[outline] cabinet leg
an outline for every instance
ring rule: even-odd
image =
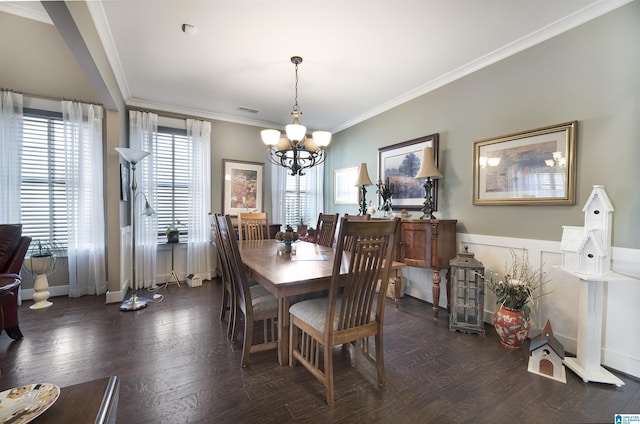
[[[434,319],[438,319],[439,302],[441,277],[438,269],[433,269],[433,275],[432,280],[433,284],[432,291],[433,301],[433,305]]]
[[[402,279],[396,275],[394,279],[395,299],[395,307],[398,308],[399,306],[399,301],[401,294],[401,289]]]

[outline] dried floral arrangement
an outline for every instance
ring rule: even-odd
[[[283,233],[283,231],[278,231],[275,235],[276,240],[283,241],[287,243],[289,243],[298,240],[299,236],[297,232],[294,232],[291,226],[287,225],[286,229]]]
[[[381,196],[383,200],[383,204],[381,205],[379,209],[390,212],[392,208],[391,199],[395,188],[394,184],[390,182],[388,176],[383,184],[380,180],[376,185],[377,189],[377,193]]]
[[[510,249],[511,259],[511,263],[505,265],[504,275],[500,276],[492,272],[488,276],[484,276],[486,286],[497,296],[497,304],[503,307],[523,312],[528,321],[530,314],[529,303],[539,296],[534,297],[534,293],[542,284],[546,283],[544,276],[540,269],[533,269],[529,263],[527,250],[523,249],[521,255],[517,254],[513,249]]]

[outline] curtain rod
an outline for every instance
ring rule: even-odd
[[[150,112],[166,118],[183,119],[191,119],[207,121],[212,123],[217,122],[217,120],[213,120],[203,117],[194,116],[190,115],[186,115],[174,112],[171,112],[154,109],[142,109],[138,107],[134,107],[126,106],[127,111]]]
[[[51,97],[53,96],[38,95],[15,90],[11,89],[7,89],[0,87],[0,91],[8,91],[23,95],[23,96],[40,99],[44,100],[55,101],[59,102],[60,101],[70,101],[79,102],[87,104],[97,105],[98,106],[103,107],[103,104],[89,101],[75,99],[61,98]]]

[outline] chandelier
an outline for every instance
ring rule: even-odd
[[[277,165],[290,168],[292,176],[303,175],[305,170],[322,163],[326,157],[325,149],[330,143],[332,134],[327,131],[314,131],[311,137],[306,137],[306,127],[299,122],[300,110],[298,103],[298,65],[304,60],[298,56],[292,56],[291,61],[295,66],[295,102],[291,115],[293,115],[293,123],[286,126],[286,137],[281,137],[280,131],[273,129],[266,129],[261,132],[262,141],[269,146],[266,155],[268,160]]]

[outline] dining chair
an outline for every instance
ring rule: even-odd
[[[278,303],[276,297],[270,293],[262,285],[250,285],[250,281],[239,251],[238,242],[232,235],[233,230],[230,215],[216,217],[227,264],[236,296],[235,301],[236,311],[244,314],[244,333],[241,366],[247,367],[250,353],[274,349],[278,347],[275,321],[278,315]],[[254,322],[262,322],[262,336],[260,342],[253,345],[254,333]],[[236,340],[235,331],[232,340]],[[234,319],[239,319],[239,313]]]
[[[345,214],[344,217],[345,218],[349,221],[367,221],[371,220],[371,216],[370,214],[362,215],[353,215]],[[350,251],[351,251],[353,245],[355,240],[352,236],[345,241],[345,250]]]
[[[22,235],[22,224],[2,224],[0,227],[0,287],[2,287],[2,294],[0,302],[0,312],[3,317],[0,327],[0,333],[4,330],[9,337],[15,340],[23,339],[23,335],[19,326],[18,303],[18,295],[21,279],[19,274],[29,247],[32,241],[31,237]]]
[[[316,231],[315,240],[316,243],[323,246],[332,247],[334,241],[336,228],[337,228],[339,214],[328,214],[320,213],[318,219],[316,227]]]
[[[238,228],[239,240],[261,240],[270,238],[269,231],[269,227],[268,212],[253,212],[251,213],[238,213]]]
[[[228,337],[231,339],[235,333],[235,314],[236,310],[235,303],[235,294],[231,280],[230,271],[228,267],[228,262],[224,256],[225,253],[219,229],[217,222],[216,215],[210,213],[209,218],[212,230],[212,239],[215,243],[222,283],[222,297],[220,313],[220,320],[224,320],[226,311],[229,311],[228,330]]]
[[[379,388],[385,384],[385,376],[383,346],[383,324],[386,293],[392,262],[393,245],[399,220],[351,221],[344,217],[341,221],[328,297],[308,300],[293,304],[290,308],[290,336],[289,359],[291,368],[299,361],[306,368],[326,387],[326,403],[333,405],[335,399],[333,357],[333,347],[352,343],[376,367]],[[370,354],[369,337],[375,337],[375,355]],[[345,250],[346,244],[351,238],[357,240],[352,251]],[[341,269],[347,268],[347,274],[341,274]],[[381,285],[379,292],[375,290],[379,281]],[[340,293],[341,285],[345,289]]]

